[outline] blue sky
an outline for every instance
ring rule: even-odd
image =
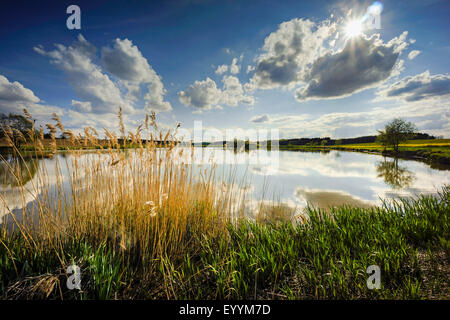
[[[173,127],[179,120],[186,129],[192,128],[195,120],[202,120],[204,128],[231,129],[279,129],[281,137],[303,137],[328,136],[339,138],[373,134],[393,117],[402,117],[415,122],[421,131],[450,137],[450,32],[448,15],[450,4],[446,1],[380,1],[384,7],[380,15],[381,29],[372,29],[359,22],[374,1],[273,1],[259,0],[237,1],[189,0],[181,1],[1,1],[0,8],[0,113],[19,112],[24,106],[41,121],[47,121],[55,111],[69,128],[80,130],[84,125],[117,130],[116,117],[119,105],[123,107],[127,126],[135,129],[149,111],[155,110],[163,126]],[[81,30],[69,30],[66,26],[66,8],[73,3],[81,8]],[[348,24],[357,20],[358,31],[349,32]]]

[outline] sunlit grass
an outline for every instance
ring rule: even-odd
[[[85,242],[95,249],[103,246],[110,256],[119,255],[124,259],[124,253],[132,252],[133,257],[151,274],[158,269],[158,262],[163,263],[165,257],[179,254],[184,251],[196,233],[212,235],[224,232],[230,214],[236,206],[228,188],[218,188],[212,169],[202,170],[200,177],[192,175],[193,165],[182,160],[183,153],[193,152],[193,150],[178,148],[174,130],[164,132],[157,127],[154,115],[146,118],[145,123],[134,133],[126,135],[120,111],[119,118],[120,136],[105,129],[107,149],[103,152],[83,153],[78,147],[98,146],[99,135],[93,128],[87,128],[82,135],[77,136],[63,126],[55,114],[56,125],[47,124],[52,136],[52,152],[57,152],[55,134],[59,130],[69,136],[73,148],[63,164],[56,158],[54,176],[50,178],[46,167],[39,169],[30,190],[24,188],[22,176],[11,171],[16,190],[23,194],[23,213],[20,222],[11,211],[4,217],[2,236],[9,240],[7,225],[12,225],[15,231],[14,236],[20,235],[22,250],[37,255],[47,256],[49,250],[53,253],[60,268],[64,269],[73,259],[71,251],[66,249],[68,245]],[[35,163],[46,154],[42,135],[35,136],[32,131],[26,139],[34,145],[33,153]],[[21,150],[17,149],[11,141],[15,158],[21,161],[26,173],[31,170],[33,162],[24,161]],[[8,249],[5,256],[20,278],[22,268],[17,267],[13,251]],[[65,186],[61,168],[68,169],[68,192]],[[27,206],[28,193],[33,194],[33,206]],[[148,132],[145,144],[141,138],[143,128]],[[129,145],[139,146],[134,151],[125,150]],[[6,193],[0,196],[6,206]],[[230,187],[234,181],[227,181]],[[3,241],[3,247],[7,250],[7,246]]]
[[[280,145],[280,150],[318,151],[339,150],[347,151],[368,152],[377,153],[387,155],[404,157],[408,158],[413,157],[416,159],[421,159],[433,165],[450,165],[450,139],[427,139],[425,140],[410,140],[403,143],[399,144],[398,152],[394,152],[393,147],[386,147],[378,143],[341,144],[333,145]]]

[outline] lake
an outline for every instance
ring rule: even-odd
[[[239,152],[217,148],[195,148],[193,157],[185,155],[172,161],[195,162],[193,169],[194,176],[209,169],[214,165],[214,172],[218,183],[223,180],[227,182],[233,181],[237,187],[244,190],[250,207],[255,207],[255,203],[277,203],[301,210],[308,205],[325,209],[334,206],[347,204],[365,207],[382,204],[381,199],[390,199],[414,196],[420,194],[434,194],[443,186],[450,183],[450,170],[446,169],[440,170],[431,168],[428,164],[412,160],[395,159],[378,155],[352,152],[333,151],[325,152],[274,151],[258,150]],[[27,191],[24,195],[21,191],[21,187],[16,185],[4,162],[0,166],[0,193],[2,200],[0,204],[0,220],[10,210],[15,213],[19,213],[24,205],[30,205],[44,190],[40,189],[40,171],[45,170],[45,176],[49,185],[60,183],[66,185],[65,192],[70,192],[67,178],[71,169],[71,154],[61,152],[50,158],[39,160],[39,165],[28,172],[21,168],[22,176],[26,182],[24,187]],[[99,156],[96,152],[87,152],[81,157],[87,164],[90,158]],[[58,181],[55,169],[56,161],[63,181]],[[249,210],[247,214],[251,217],[254,211]],[[135,151],[129,151],[130,157]],[[106,153],[101,157],[109,157]],[[164,149],[158,152],[164,153]],[[11,161],[11,157],[5,157]]]

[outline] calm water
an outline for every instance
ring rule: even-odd
[[[425,163],[412,160],[397,159],[376,155],[352,152],[333,151],[327,153],[315,152],[279,151],[277,156],[271,156],[271,151],[236,154],[233,156],[242,158],[236,166],[236,177],[244,177],[249,184],[249,189],[254,199],[262,199],[279,201],[293,207],[303,208],[308,204],[322,208],[345,204],[351,204],[365,207],[381,204],[381,199],[388,199],[413,196],[420,194],[434,194],[444,185],[450,183],[450,172],[449,168],[441,170],[433,169]],[[221,159],[226,158],[226,153],[234,154],[230,151],[216,150],[212,151],[204,149],[203,153],[214,153],[216,158]],[[256,156],[263,160],[263,164],[251,163]],[[227,164],[217,167],[226,173]],[[274,159],[278,159],[278,163],[274,165]]]
[[[387,158],[377,155],[349,152],[331,151],[327,153],[286,151],[254,151],[237,153],[227,150],[208,148],[197,148],[195,152],[196,173],[215,162],[217,178],[232,176],[234,181],[247,191],[248,196],[257,202],[263,198],[268,202],[280,202],[294,208],[303,208],[308,204],[322,208],[343,204],[352,204],[360,206],[368,206],[380,204],[380,199],[410,196],[434,193],[444,185],[450,183],[450,171],[433,169],[425,163],[409,160]],[[55,162],[58,158],[62,175],[67,178],[68,174],[67,159],[70,155],[61,153],[50,159],[40,160],[39,166],[28,173],[23,170],[22,174],[27,181],[25,188],[27,190],[25,202],[30,205],[36,197],[36,193],[42,192],[38,187],[39,170],[46,168],[48,182],[56,185]],[[14,180],[8,172],[5,163],[0,163],[0,218],[8,212],[7,208],[16,213],[21,211],[24,202],[19,187],[14,184]],[[86,153],[87,158],[95,155],[92,153]],[[203,164],[198,166],[199,160],[203,160]]]

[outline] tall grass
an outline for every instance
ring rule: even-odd
[[[115,261],[120,255],[122,263],[126,263],[125,259],[132,259],[133,263],[145,269],[142,273],[151,274],[162,268],[166,268],[166,257],[176,256],[183,252],[197,233],[212,235],[225,233],[227,220],[233,207],[236,195],[227,186],[234,181],[219,183],[214,178],[213,169],[201,169],[200,179],[193,175],[193,163],[188,161],[194,149],[177,148],[176,129],[164,131],[158,128],[155,114],[146,117],[145,122],[134,132],[126,133],[121,109],[119,115],[119,135],[104,129],[108,149],[87,154],[76,147],[98,146],[99,134],[92,128],[86,128],[83,135],[66,130],[56,114],[53,118],[55,125],[47,124],[53,141],[52,152],[57,152],[55,135],[59,131],[69,137],[72,147],[62,164],[57,157],[52,170],[41,165],[31,186],[27,189],[21,175],[6,161],[5,162],[22,197],[22,218],[20,222],[7,206],[6,194],[1,195],[8,214],[3,217],[4,221],[0,245],[6,254],[4,263],[13,267],[18,278],[27,267],[22,265],[10,246],[19,241],[21,247],[20,252],[31,253],[38,265],[57,265],[64,269],[75,258],[71,252],[75,250],[84,257],[91,253],[89,248],[103,248],[102,255],[109,261]],[[28,136],[21,139],[34,142],[33,161],[25,161],[21,151],[15,147],[11,128],[5,129],[15,156],[28,174],[34,165],[49,152],[43,148],[43,129],[38,136],[31,129]],[[101,262],[93,261],[97,273],[104,267]],[[9,236],[6,226],[12,224],[16,232]],[[50,252],[56,258],[52,263],[46,258]],[[64,180],[63,170],[68,170],[68,182]],[[32,206],[27,205],[30,193],[34,202]],[[130,145],[139,146],[134,150],[126,150]],[[108,290],[99,296],[110,297]],[[145,141],[141,138],[144,133],[148,137]],[[30,123],[32,117],[25,111]],[[2,272],[3,285],[6,278]]]

